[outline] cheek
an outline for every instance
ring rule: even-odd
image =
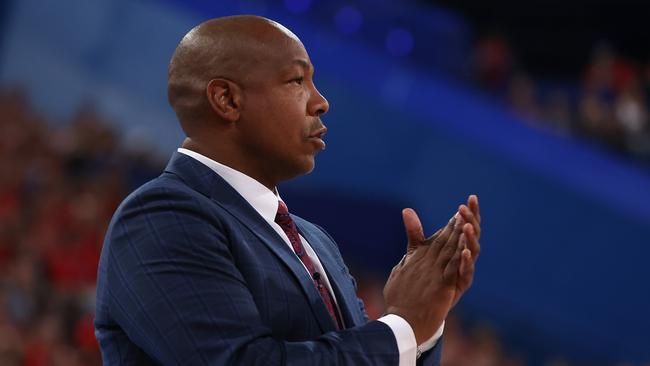
[[[288,138],[303,140],[309,132],[309,125],[306,113],[306,107],[294,99],[292,100],[284,100],[280,103],[276,104],[270,116],[273,121],[273,125],[277,127],[277,132],[283,134]]]
[[[298,144],[302,144],[309,132],[309,126],[307,120],[307,110],[304,91],[284,90],[281,89],[276,92],[260,96],[254,100],[250,100],[251,104],[247,113],[247,119],[253,122],[257,139],[269,139],[272,141],[258,142],[268,145],[287,148],[287,144],[293,145]]]
[[[253,105],[250,108],[253,119],[261,123],[272,125],[280,121],[288,115],[295,113],[292,109],[293,107],[290,99],[283,95],[269,94],[265,96],[261,96],[255,100]]]
[[[294,117],[300,116],[304,117],[307,113],[307,103],[308,95],[304,88],[292,86],[281,92],[283,93],[278,93],[275,101],[280,109],[286,113]]]

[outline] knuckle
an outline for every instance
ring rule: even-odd
[[[449,244],[448,244],[444,246],[441,252],[441,257],[443,258],[452,257],[454,253],[456,250],[453,245]]]
[[[451,270],[453,271],[450,271],[443,276],[443,283],[448,286],[454,285],[457,281],[457,276],[456,271]]]
[[[434,242],[434,244],[440,248],[440,249],[444,248],[445,245],[447,241],[447,238],[443,236],[439,236]]]
[[[456,216],[454,215],[448,222],[447,226],[453,226],[455,224],[456,220]]]

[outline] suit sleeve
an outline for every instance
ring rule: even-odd
[[[395,340],[389,327],[379,321],[372,321],[357,327],[325,334],[316,339],[302,342],[289,342],[275,339],[269,328],[264,326],[245,280],[235,265],[229,247],[228,235],[218,217],[210,213],[209,202],[182,192],[169,192],[168,188],[159,187],[133,196],[118,210],[107,235],[102,261],[108,290],[106,295],[111,318],[122,328],[131,341],[161,365],[398,365],[398,353]],[[98,339],[101,343],[111,342],[98,331]]]
[[[434,347],[427,351],[422,353],[421,357],[417,361],[417,366],[438,366],[441,364],[442,352],[442,345],[443,341],[442,336],[437,342]]]

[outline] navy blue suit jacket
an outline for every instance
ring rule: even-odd
[[[362,303],[356,296],[355,283],[342,259],[336,244],[323,229],[293,215],[300,232],[316,252],[326,271],[335,292],[347,329],[338,331],[312,281],[300,261],[276,232],[237,192],[212,170],[190,157],[175,152],[163,174],[132,193],[117,209],[107,232],[99,266],[95,326],[105,365],[355,365],[397,365],[399,357],[394,335],[388,326],[378,321],[368,321]],[[441,345],[422,356],[419,363],[431,365],[439,363]]]

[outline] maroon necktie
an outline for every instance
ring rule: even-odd
[[[274,221],[283,229],[289,239],[295,253],[299,258],[307,269],[326,306],[327,309],[337,326],[337,329],[343,329],[342,324],[337,312],[335,309],[335,305],[327,288],[323,285],[321,275],[317,272],[311,259],[305,251],[301,241],[295,224],[289,214],[287,206],[282,201],[278,201],[279,203],[278,210]]]

